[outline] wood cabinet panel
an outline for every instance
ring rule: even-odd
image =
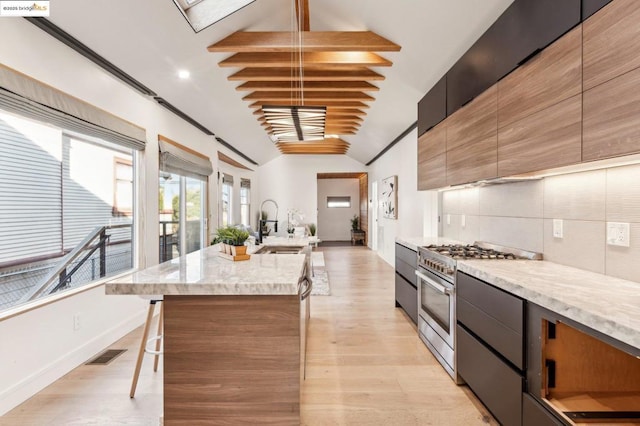
[[[427,190],[441,188],[447,185],[446,153],[443,153],[439,155],[419,162],[418,165],[418,190]]]
[[[582,27],[579,25],[528,62],[514,71],[498,83],[498,128],[506,126],[568,98],[581,93],[582,65]]]
[[[636,0],[615,0],[603,8],[584,22],[584,42],[583,46],[584,64],[584,91],[592,88],[626,72],[640,67],[640,20],[640,3]]]
[[[442,122],[418,138],[418,165],[417,163],[418,190],[425,190],[438,188],[446,185],[446,129],[445,122]]]
[[[485,179],[489,179],[497,177],[497,136],[494,132],[494,134],[484,139],[473,142],[447,151],[446,158],[446,179],[447,185],[454,185],[467,183]]]
[[[497,89],[495,85],[488,89],[470,103],[454,113],[448,120],[447,131],[447,151],[471,143],[478,140],[487,138],[496,133],[497,125]]]
[[[537,171],[581,162],[581,133],[582,95],[578,95],[498,130],[498,175],[505,176]]]
[[[640,127],[639,123],[640,109],[640,68],[632,71],[584,92],[583,137],[583,161],[587,161],[640,152]]]

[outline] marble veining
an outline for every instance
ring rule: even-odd
[[[455,244],[466,244],[459,241],[453,239],[440,237],[398,237],[394,240],[398,243],[412,250],[417,251],[418,247],[423,246],[432,245]]]
[[[305,254],[253,254],[249,260],[235,262],[219,257],[218,247],[212,246],[206,248],[155,266],[120,277],[106,283],[106,294],[169,295],[293,295],[298,294],[298,282],[305,264]]]
[[[640,283],[629,281],[545,261],[536,261],[516,260],[512,261],[496,260],[458,260],[457,265],[459,270],[513,294],[607,335],[624,343],[640,349]]]

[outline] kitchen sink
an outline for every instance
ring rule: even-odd
[[[304,246],[277,246],[264,246],[257,250],[254,254],[296,254],[303,253]]]

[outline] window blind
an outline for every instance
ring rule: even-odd
[[[160,161],[160,170],[166,172],[173,173],[202,180],[206,180],[213,172],[213,168],[210,160],[194,154],[164,140],[159,139]]]
[[[234,181],[234,179],[232,175],[227,174],[223,173],[222,178],[222,182],[225,183],[232,185],[233,185]]]
[[[250,188],[251,186],[251,181],[249,179],[241,178],[241,188]]]
[[[146,141],[146,130],[74,97],[0,64],[0,108],[9,112],[54,125],[61,128],[107,140],[135,150],[144,150]]]

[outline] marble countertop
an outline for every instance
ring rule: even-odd
[[[293,238],[285,237],[272,236],[263,238],[262,246],[289,246],[293,247],[302,246],[306,246],[313,242],[317,241],[317,237],[311,237]]]
[[[435,245],[450,244],[465,244],[459,241],[446,238],[438,237],[396,237],[395,241],[400,244],[412,250],[417,251],[418,247],[423,246],[435,244]]]
[[[625,280],[545,261],[516,260],[512,261],[496,260],[459,260],[457,264],[458,270],[478,278],[506,291],[582,324],[636,348],[640,348],[640,283]]]
[[[249,260],[235,262],[218,256],[218,247],[212,246],[206,248],[155,266],[120,277],[106,283],[106,294],[115,295],[267,295],[298,295],[298,280],[302,274],[305,262],[305,254],[253,254]]]

